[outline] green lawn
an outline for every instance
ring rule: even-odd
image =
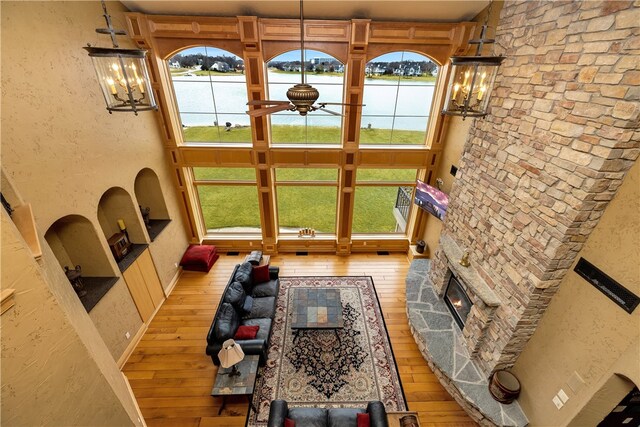
[[[280,228],[297,228],[310,227],[321,233],[335,233],[337,194],[337,187],[290,185],[276,187],[276,194]],[[198,190],[206,227],[210,229],[221,229],[231,227],[241,227],[260,228],[257,188],[253,184],[240,186],[199,185]],[[356,188],[354,210],[353,233],[390,233],[395,231],[396,222],[393,213],[398,187],[394,186],[388,187],[363,186]],[[331,168],[322,169],[278,168],[276,172],[277,181],[337,181],[337,169]],[[197,180],[248,180],[255,181],[255,170],[251,168],[193,168]],[[360,169],[358,173],[358,181],[402,181],[413,182],[416,173],[415,169]]]
[[[340,127],[324,127],[316,126],[310,127],[290,125],[274,125],[272,129],[272,142],[277,143],[291,143],[328,144],[340,144]],[[233,127],[228,133],[223,126],[194,126],[183,128],[184,140],[188,142],[251,142],[251,127]],[[360,144],[393,144],[406,145],[413,144],[417,145],[424,144],[425,132],[421,131],[402,130],[379,129],[373,128],[369,129],[363,128],[360,134]],[[305,139],[305,128],[307,134]]]

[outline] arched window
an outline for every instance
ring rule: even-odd
[[[334,115],[319,110],[302,117],[298,112],[285,111],[271,114],[271,139],[274,144],[341,144],[341,133],[342,117]],[[318,90],[320,94],[317,102],[326,102],[339,103],[343,102],[344,73],[344,65],[336,59],[322,52],[310,50],[305,50],[305,68],[306,82]],[[288,100],[286,94],[288,89],[296,84],[301,83],[301,73],[300,50],[285,52],[267,63],[268,100]],[[343,109],[341,105],[333,105],[326,108],[341,114]]]
[[[365,69],[365,81],[364,88],[360,140],[360,145],[376,145],[385,144],[404,145],[408,144],[421,145],[425,143],[426,131],[434,95],[435,83],[438,70],[438,66],[425,55],[403,51],[384,54],[368,62]]]
[[[249,118],[246,114],[247,94],[243,60],[234,54],[218,48],[200,46],[183,50],[167,60],[181,121],[184,142],[252,143],[251,130]]]

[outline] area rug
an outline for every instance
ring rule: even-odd
[[[407,411],[407,405],[379,303],[371,277],[282,277],[280,281],[280,289],[266,366],[260,370],[253,397],[253,403],[258,412],[250,409],[247,420],[247,426],[267,426],[270,402],[276,399],[285,399],[291,407],[331,407],[365,408],[369,401],[378,400],[383,402],[387,411]],[[294,344],[294,334],[291,328],[293,293],[293,288],[340,288],[344,328],[333,330],[307,330],[300,334]]]

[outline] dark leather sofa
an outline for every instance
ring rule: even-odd
[[[269,280],[261,283],[253,283],[251,271],[253,266],[247,262],[235,267],[223,294],[207,337],[206,355],[210,355],[214,364],[219,365],[218,353],[221,349],[224,341],[234,337],[239,326],[244,325],[251,326],[260,325],[256,338],[247,340],[235,340],[240,346],[246,355],[259,355],[261,366],[266,362],[267,351],[271,334],[272,322],[275,314],[276,300],[279,288],[279,267],[269,267]]]
[[[381,401],[375,401],[369,402],[366,409],[334,408],[330,409],[322,408],[288,408],[287,402],[283,400],[275,400],[271,402],[268,422],[267,427],[283,427],[285,422],[285,418],[291,418],[295,423],[296,427],[357,427],[357,413],[369,413],[370,419],[370,425],[373,427],[388,427],[388,422],[385,408]]]

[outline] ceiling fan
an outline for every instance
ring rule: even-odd
[[[253,100],[248,102],[247,105],[260,106],[267,106],[269,107],[250,110],[245,112],[250,116],[256,117],[287,110],[290,111],[296,111],[302,116],[306,116],[308,112],[317,111],[321,111],[338,116],[343,116],[340,113],[324,108],[328,105],[337,105],[362,106],[365,104],[352,104],[321,102],[316,104],[319,94],[318,90],[306,83],[305,78],[304,54],[305,50],[304,45],[304,28],[303,5],[303,0],[300,0],[301,65],[301,82],[288,89],[287,94],[288,101],[281,100]]]

